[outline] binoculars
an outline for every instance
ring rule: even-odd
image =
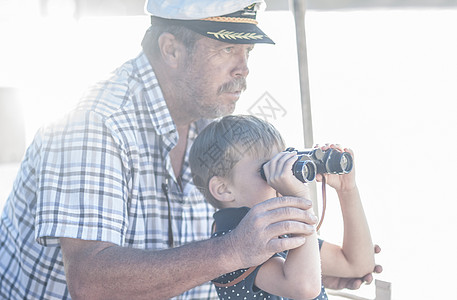
[[[335,174],[345,174],[351,172],[353,165],[353,158],[349,152],[343,152],[333,149],[323,150],[319,148],[301,151],[297,151],[298,158],[297,161],[293,164],[292,169],[293,175],[303,183],[309,182],[314,180],[317,173],[322,174],[326,173]],[[260,173],[263,179],[266,180],[262,164],[260,169]],[[287,148],[286,151],[296,151],[294,148]]]

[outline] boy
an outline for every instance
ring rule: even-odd
[[[227,116],[208,125],[195,140],[190,153],[190,161],[194,183],[212,205],[219,209],[215,214],[215,237],[234,230],[245,214],[258,203],[278,195],[299,197],[304,199],[309,198],[307,187],[292,175],[291,168],[297,157],[296,152],[282,152],[285,147],[284,142],[279,133],[272,125],[253,116]],[[310,229],[305,244],[286,253],[278,253],[263,264],[259,266],[223,275],[213,281],[221,299],[248,299],[252,298],[269,299],[291,298],[296,299],[328,299],[321,285],[321,271],[320,256],[322,260],[322,275],[349,277],[369,272],[374,266],[373,247],[355,182],[354,171],[344,175],[326,175],[328,184],[336,189],[341,203],[345,225],[344,248],[318,240],[314,227],[315,223],[302,224]],[[264,171],[267,182],[261,178],[259,171],[265,162]],[[346,229],[354,233],[347,234]],[[321,250],[319,257],[319,245]],[[312,214],[311,209],[307,212]]]

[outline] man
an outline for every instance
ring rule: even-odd
[[[255,43],[273,43],[256,25],[255,16],[259,4],[252,0],[196,1],[149,1],[147,7],[152,16],[152,25],[143,39],[143,51],[134,59],[125,63],[109,79],[93,87],[75,109],[64,119],[40,130],[28,149],[11,194],[5,206],[0,225],[0,299],[164,299],[174,297],[178,299],[205,299],[218,297],[207,282],[223,273],[260,264],[275,253],[300,246],[310,231],[306,225],[312,219],[307,210],[311,203],[295,198],[275,198],[254,207],[244,219],[242,227],[219,239],[209,239],[213,211],[192,183],[187,158],[190,145],[206,121],[233,112],[249,71],[247,65],[249,53]],[[297,234],[294,238],[278,239],[283,234]]]

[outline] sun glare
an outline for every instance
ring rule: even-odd
[[[380,10],[328,12],[308,11],[306,20],[311,101],[313,117],[314,141],[319,143],[334,142],[352,147],[356,154],[358,181],[374,240],[384,248],[379,260],[385,268],[381,278],[394,283],[394,299],[439,299],[445,288],[435,289],[425,287],[452,286],[453,275],[448,270],[456,269],[455,259],[447,261],[446,255],[457,252],[456,244],[449,241],[452,228],[457,228],[453,186],[457,179],[451,166],[457,165],[456,156],[451,154],[457,148],[456,127],[457,41],[455,31],[457,27],[457,10],[425,10]],[[22,11],[16,1],[9,1],[14,13],[8,14],[0,5],[0,87],[13,87],[19,91],[25,123],[27,145],[40,126],[61,116],[77,102],[87,87],[139,53],[141,40],[149,22],[148,16],[128,17],[84,17],[77,20],[73,18],[71,6],[56,6],[43,17],[36,6]],[[238,103],[237,113],[264,112],[285,136],[289,146],[300,148],[303,144],[294,25],[291,12],[266,12],[260,23],[277,45],[257,45],[250,58],[248,88]],[[340,236],[342,225],[337,201],[330,201],[322,232],[329,238]],[[434,263],[425,259],[438,252],[433,257]]]

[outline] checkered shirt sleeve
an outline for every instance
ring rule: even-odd
[[[45,132],[42,147],[42,164],[39,168],[40,188],[37,201],[36,232],[36,238],[42,245],[57,245],[59,237],[68,237],[87,240],[99,240],[113,243],[122,246],[128,222],[127,215],[130,175],[128,161],[121,159],[127,153],[116,143],[100,115],[90,111],[76,111],[67,119],[66,123],[55,127]]]
[[[107,80],[100,83],[90,90],[77,107],[62,120],[40,130],[28,150],[20,169],[11,194],[7,200],[0,224],[0,298],[11,299],[71,299],[66,284],[63,262],[58,239],[63,237],[110,242],[120,246],[154,250],[168,248],[168,204],[161,187],[164,182],[168,182],[172,229],[175,246],[209,238],[214,210],[206,201],[192,182],[188,160],[189,149],[198,131],[198,124],[192,124],[188,139],[188,147],[183,167],[182,184],[178,185],[171,166],[169,152],[176,144],[178,136],[153,70],[145,55],[141,53],[138,57],[124,64]],[[217,299],[217,294],[209,282],[173,298],[178,299]]]

